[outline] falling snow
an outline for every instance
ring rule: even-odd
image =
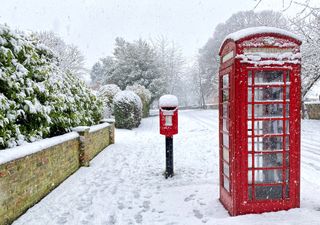
[[[116,129],[116,143],[110,146],[93,160],[89,168],[82,168],[16,221],[14,225],[30,224],[35,225],[41,225],[45,224],[56,225],[66,224],[70,225],[89,224],[101,225],[116,224],[120,225],[127,224],[175,224],[188,225],[203,224],[226,225],[260,225],[271,224],[302,225],[319,224],[320,218],[320,197],[317,193],[320,187],[320,169],[318,165],[320,158],[320,147],[319,140],[320,121],[302,120],[302,137],[301,208],[284,211],[244,216],[230,217],[218,200],[219,193],[218,180],[218,112],[214,110],[205,111],[180,111],[179,135],[174,136],[174,148],[175,176],[171,179],[166,180],[163,176],[165,159],[164,137],[159,134],[158,117],[151,117],[143,120],[139,128],[131,130]]]

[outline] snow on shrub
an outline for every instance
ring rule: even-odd
[[[51,50],[32,38],[21,33],[11,31],[8,27],[0,25],[0,149],[23,144],[25,142],[32,142],[43,138],[65,133],[72,127],[80,125],[92,125],[100,120],[102,109],[102,105],[84,84],[71,74],[65,74],[60,71],[57,65],[57,59]]]
[[[137,95],[132,91],[129,91],[125,90],[127,91],[122,91],[116,94],[114,98],[114,106],[115,126],[118,128],[124,128],[131,129],[140,125],[142,113],[142,103],[140,97]]]
[[[151,102],[151,92],[143,86],[138,84],[134,84],[133,86],[127,86],[126,89],[127,90],[133,91],[135,93],[139,96],[142,102],[142,116],[144,117],[148,117],[149,115],[150,106]]]
[[[110,118],[113,114],[113,101],[114,97],[117,93],[121,91],[121,90],[117,85],[113,84],[108,84],[101,87],[98,92],[98,98],[99,96],[102,100],[104,105],[104,118]]]

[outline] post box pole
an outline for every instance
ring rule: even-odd
[[[166,136],[166,165],[165,178],[172,177],[174,175],[173,168],[173,136]]]

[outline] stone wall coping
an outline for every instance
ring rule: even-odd
[[[79,137],[79,134],[76,132],[71,132],[66,134],[44,139],[31,143],[27,143],[16,147],[3,150],[0,150],[0,165],[27,156],[43,150],[70,140],[75,139]]]
[[[103,123],[105,122],[110,123],[115,123],[115,119],[111,118],[105,118],[100,121]]]
[[[83,132],[88,129],[90,129],[90,127],[88,126],[78,126],[73,128],[70,130],[77,132]]]
[[[96,125],[90,127],[89,133],[95,132],[110,126],[110,124],[105,122],[105,123],[100,124]]]
[[[317,105],[320,104],[320,101],[313,101],[311,102],[306,102],[303,104],[313,104]]]

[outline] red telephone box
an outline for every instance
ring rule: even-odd
[[[178,133],[178,100],[176,96],[172,95],[163,95],[159,100],[159,107],[160,127],[160,134],[170,137]]]
[[[281,29],[266,27],[253,27],[236,32],[227,36],[220,49],[219,92],[219,101],[220,181],[220,201],[232,216],[250,213],[258,213],[282,210],[299,207],[300,203],[300,95],[301,82],[300,80],[301,60],[300,48],[301,42],[294,34]]]

